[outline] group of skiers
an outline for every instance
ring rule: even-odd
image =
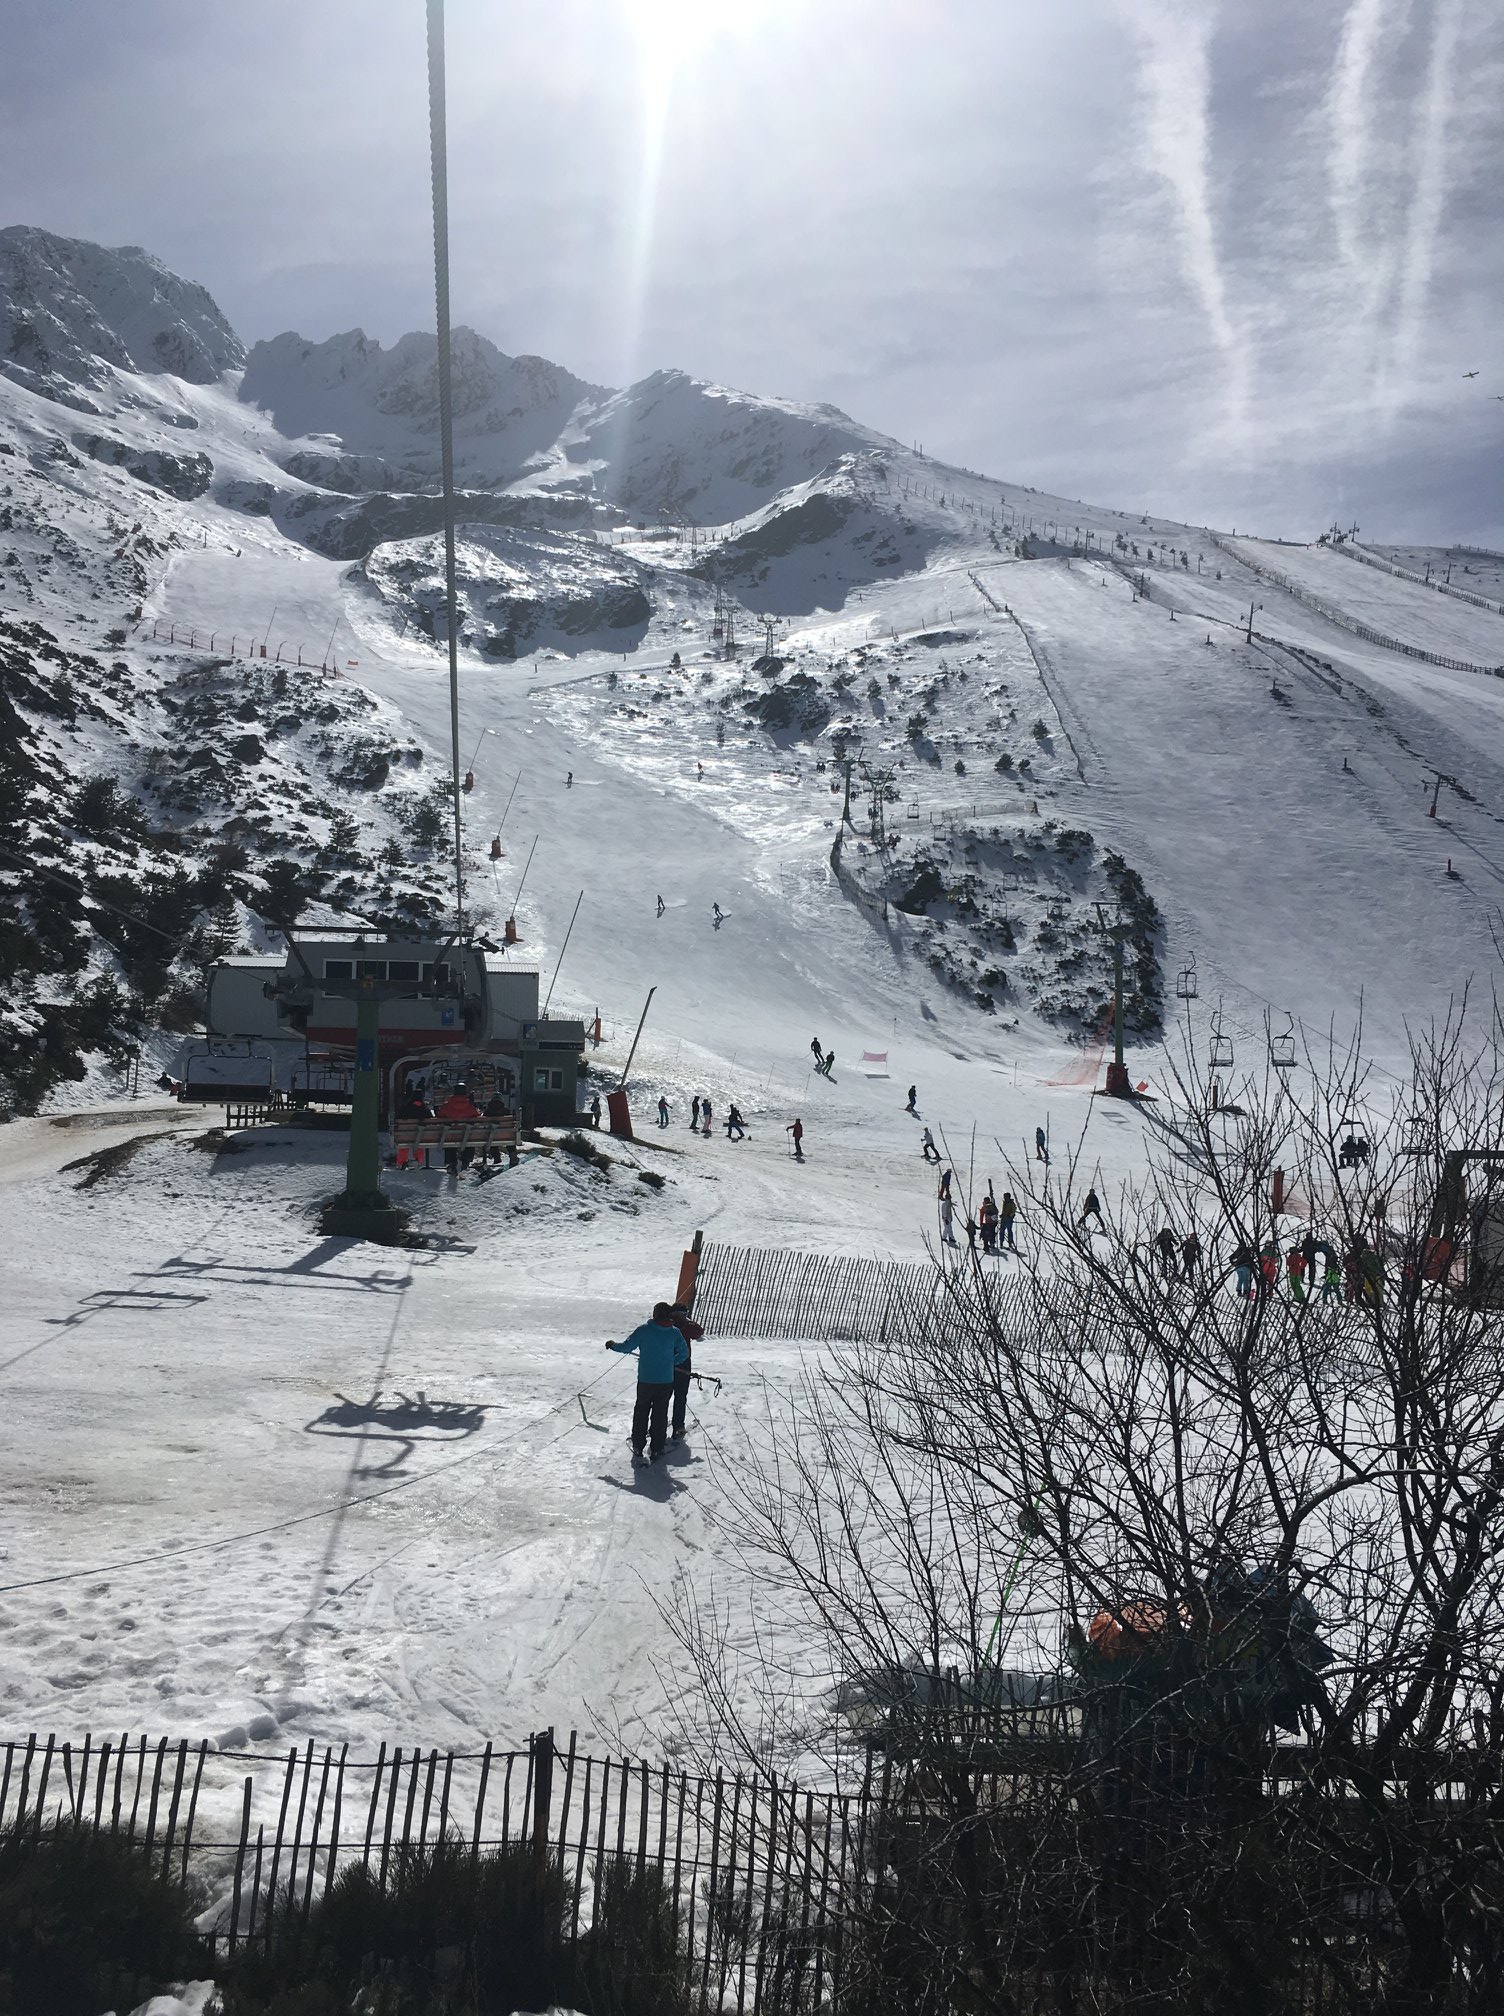
[[[1235,1247],[1230,1256],[1239,1298],[1259,1302],[1279,1292],[1282,1279],[1296,1303],[1320,1301],[1376,1306],[1383,1294],[1383,1256],[1359,1232],[1341,1253],[1329,1239],[1308,1227],[1301,1240],[1282,1252],[1272,1237],[1256,1250],[1246,1242]]]
[[[984,1254],[999,1254],[1005,1250],[1017,1253],[1014,1229],[1018,1205],[1011,1192],[1005,1191],[1000,1201],[995,1195],[992,1182],[988,1179],[986,1194],[980,1202],[974,1219],[967,1213],[964,1224],[969,1252],[975,1257],[979,1239]],[[953,1247],[960,1245],[956,1235],[956,1205],[952,1193],[953,1171],[946,1166],[938,1180],[937,1197],[942,1242]]]
[[[685,1304],[656,1303],[650,1320],[634,1329],[624,1341],[607,1340],[606,1350],[638,1356],[638,1378],[630,1438],[634,1464],[657,1463],[670,1441],[676,1445],[685,1439],[687,1398],[693,1373],[692,1346],[704,1336],[703,1328],[692,1319]]]
[[[818,1037],[811,1040],[810,1048],[815,1060],[814,1067],[815,1072],[830,1081],[836,1059],[834,1050],[825,1053]]]

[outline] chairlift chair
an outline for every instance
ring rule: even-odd
[[[1271,1064],[1278,1070],[1283,1071],[1293,1067],[1296,1063],[1294,1026],[1293,1015],[1286,1011],[1287,1028],[1276,1034],[1271,1030],[1269,1034],[1269,1055]]]
[[[1178,972],[1176,986],[1177,996],[1184,1000],[1195,1000],[1198,996],[1198,980],[1195,955],[1193,951],[1189,956],[1188,964]]]
[[[1210,1049],[1209,1066],[1212,1071],[1221,1071],[1231,1069],[1234,1062],[1234,1051],[1231,1038],[1224,1033],[1221,1010],[1212,1019],[1210,1035]]]

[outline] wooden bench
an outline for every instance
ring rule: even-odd
[[[422,1152],[426,1163],[427,1150],[437,1148],[456,1156],[466,1150],[482,1156],[505,1149],[514,1158],[521,1135],[517,1114],[467,1120],[396,1118],[390,1129],[393,1148]]]

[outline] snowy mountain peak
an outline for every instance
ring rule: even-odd
[[[99,383],[102,365],[146,373],[169,373],[194,383],[209,384],[244,360],[244,348],[206,289],[177,276],[141,247],[104,248],[23,225],[0,229],[0,370],[39,391]]]
[[[252,346],[239,392],[242,399],[266,411],[286,437],[335,436],[350,454],[382,456],[396,471],[429,477],[437,471],[438,398],[436,337],[428,333],[408,333],[389,349],[355,329],[316,343],[290,332]],[[552,444],[582,401],[604,397],[604,390],[539,357],[511,357],[467,326],[452,331],[453,402],[460,461],[468,486],[483,486],[514,479],[540,451]]]

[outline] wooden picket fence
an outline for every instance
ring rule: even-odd
[[[843,1923],[869,1857],[867,1843],[882,1796],[881,1780],[849,1795],[818,1794],[772,1778],[698,1777],[664,1764],[586,1755],[574,1734],[559,1748],[550,1730],[532,1738],[526,1750],[470,1754],[382,1744],[376,1759],[352,1760],[346,1747],[309,1743],[280,1758],[144,1737],[73,1744],[53,1736],[6,1743],[0,1773],[0,1827],[67,1823],[134,1842],[164,1881],[193,1874],[207,1886],[210,1944],[224,1958],[305,1927],[315,1900],[357,1862],[382,1891],[415,1851],[464,1853],[524,1844],[555,1865],[568,1884],[566,1940],[588,1932],[602,1883],[622,1870],[657,1873],[699,1974],[706,2006],[756,2013],[768,1995],[781,2008],[794,1977],[820,2001],[839,1989]],[[219,1818],[209,1837],[194,1834],[202,1793]]]
[[[784,1250],[745,1248],[705,1242],[687,1254],[678,1299],[686,1300],[686,1281],[692,1290],[694,1318],[713,1335],[787,1338],[813,1342],[887,1339],[924,1320],[925,1312],[944,1308],[950,1294],[947,1273],[930,1262],[900,1262]],[[997,1273],[990,1261],[968,1282],[968,1296],[981,1295],[1004,1330],[1023,1317],[1023,1286]],[[955,1264],[970,1265],[964,1247],[957,1249]]]

